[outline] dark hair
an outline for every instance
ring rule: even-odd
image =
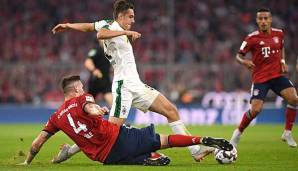
[[[134,6],[132,2],[128,0],[117,0],[114,2],[113,9],[113,15],[114,19],[117,19],[118,18],[118,14],[125,11],[129,9],[134,9]]]
[[[72,76],[67,76],[62,79],[61,84],[62,89],[65,94],[67,92],[67,88],[70,87],[68,86],[75,82],[78,81],[80,81],[80,76],[76,75],[70,75]]]
[[[270,9],[266,8],[262,8],[258,9],[257,13],[260,12],[267,12],[271,13]]]

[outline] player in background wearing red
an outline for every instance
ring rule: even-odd
[[[282,30],[271,27],[272,19],[271,13],[269,9],[259,9],[256,15],[256,22],[258,26],[258,30],[251,33],[244,40],[236,57],[237,62],[248,68],[252,73],[251,103],[251,109],[244,113],[244,114],[240,124],[234,132],[230,141],[235,147],[239,142],[241,136],[246,128],[255,117],[261,112],[267,92],[271,89],[275,93],[283,98],[287,101],[285,128],[281,138],[284,142],[285,140],[290,147],[297,147],[297,144],[293,138],[291,132],[296,116],[296,109],[298,102],[297,92],[290,80],[284,76],[284,73],[288,72],[288,66],[285,61],[284,34]],[[246,59],[244,57],[247,52],[252,52],[252,60]]]
[[[72,76],[62,79],[62,87],[65,97],[65,101],[53,115],[51,115],[47,123],[42,131],[34,140],[25,161],[18,165],[26,165],[30,164],[43,145],[52,135],[61,130],[78,145],[81,150],[92,160],[101,162],[107,164],[130,164],[153,165],[166,165],[170,163],[170,159],[166,156],[154,152],[159,149],[163,149],[173,147],[184,147],[192,145],[201,144],[229,151],[233,149],[233,146],[227,140],[208,137],[203,137],[183,135],[163,135],[155,133],[153,124],[147,127],[141,129],[133,128],[129,128],[112,123],[102,118],[102,116],[109,111],[106,107],[101,107],[95,103],[93,96],[84,92],[82,83],[79,76]]]

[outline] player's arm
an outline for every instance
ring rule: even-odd
[[[109,112],[108,108],[104,107],[100,107],[100,106],[94,103],[87,103],[84,107],[84,111],[87,113],[91,115],[97,116],[101,115],[99,116],[102,116]]]
[[[84,65],[87,69],[88,70],[95,76],[99,78],[102,78],[103,76],[101,70],[97,68],[96,67],[92,59],[90,58],[86,58],[84,64]]]
[[[281,64],[281,67],[282,73],[287,73],[289,69],[288,70],[288,65],[286,63],[285,59],[285,55],[284,40],[284,34],[282,31],[280,36],[281,36],[282,43],[281,41],[281,48],[282,46],[281,53],[281,62],[280,60]]]
[[[285,49],[283,46],[282,51],[281,62],[280,60],[281,64],[282,70],[283,73],[287,73],[288,71],[288,65],[286,64],[285,57]]]
[[[141,37],[141,34],[137,32],[133,31],[126,31],[128,30],[118,31],[110,30],[105,28],[101,28],[97,33],[97,39],[100,40],[109,39],[120,36],[124,35],[129,36],[131,36],[133,41]]]
[[[245,60],[245,58],[243,54],[237,53],[236,58],[236,60],[239,64],[243,64]]]
[[[95,30],[94,25],[94,23],[66,23],[62,24],[59,24],[55,26],[52,30],[53,35],[54,34],[65,31],[70,30],[74,30],[84,32],[90,32]]]
[[[49,133],[45,131],[41,131],[41,132],[35,139],[32,143],[30,150],[28,153],[28,154],[25,161],[22,163],[18,165],[29,165],[32,161],[36,155],[40,150],[44,143],[50,138],[52,134]]]
[[[248,70],[253,71],[254,66],[255,67],[254,63],[250,60],[249,59],[245,59],[245,54],[249,52],[251,49],[253,45],[252,41],[251,36],[248,35],[242,43],[238,52],[236,56],[236,61],[240,64],[246,67]]]
[[[251,72],[255,66],[255,65],[251,60],[247,59],[245,59],[244,55],[240,53],[237,53],[236,57],[236,61],[240,64],[244,66],[250,70]]]

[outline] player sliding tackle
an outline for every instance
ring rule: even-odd
[[[52,30],[54,34],[68,30],[76,30],[85,32],[97,30],[97,38],[104,41],[104,50],[107,57],[114,69],[114,77],[112,85],[113,102],[111,110],[109,114],[109,121],[116,124],[121,125],[123,124],[128,116],[130,108],[134,107],[145,112],[148,110],[162,115],[166,117],[174,133],[185,135],[190,135],[190,134],[180,119],[177,108],[163,95],[159,92],[143,83],[140,79],[138,74],[130,38],[133,41],[141,37],[140,33],[130,30],[135,21],[134,7],[128,0],[117,0],[114,4],[114,15],[115,21],[110,21],[104,20],[93,23],[75,23],[59,24]],[[214,151],[214,148],[196,145],[188,147],[193,157],[196,161],[200,161],[205,156]],[[78,146],[73,145],[66,154],[72,155],[79,151]],[[52,162],[58,163],[71,156],[64,156],[60,155]],[[61,149],[65,151],[67,146],[65,146]]]
[[[34,140],[26,159],[21,165],[26,165],[30,164],[45,142],[57,132],[61,130],[78,145],[81,150],[92,160],[101,162],[107,164],[128,164],[151,165],[166,165],[170,163],[170,159],[166,156],[156,153],[155,150],[164,149],[172,147],[182,147],[200,144],[229,151],[233,149],[233,147],[227,140],[208,137],[204,137],[183,135],[164,135],[155,133],[153,124],[147,127],[141,129],[133,128],[128,128],[114,124],[102,118],[102,116],[109,111],[107,108],[98,106],[95,102],[93,96],[84,92],[82,83],[79,76],[72,76],[62,79],[62,88],[64,93],[65,101],[53,115],[49,119],[43,130],[41,132]]]

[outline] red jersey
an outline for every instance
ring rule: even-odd
[[[248,35],[243,42],[240,48],[239,53],[244,55],[251,50],[252,56],[252,61],[255,65],[252,74],[253,83],[261,83],[280,76],[282,75],[281,65],[282,51],[284,40],[284,36],[283,31],[279,29],[271,28],[271,34],[267,35],[258,31],[256,31]]]
[[[84,106],[88,103],[94,103],[94,99],[92,95],[84,94],[83,96],[76,97],[64,102],[60,107],[50,118],[44,128],[44,131],[54,134],[60,130],[61,130],[71,138],[90,159],[98,161],[104,162],[109,153],[117,138],[119,133],[120,127],[105,120],[100,116],[91,116],[84,112]]]

